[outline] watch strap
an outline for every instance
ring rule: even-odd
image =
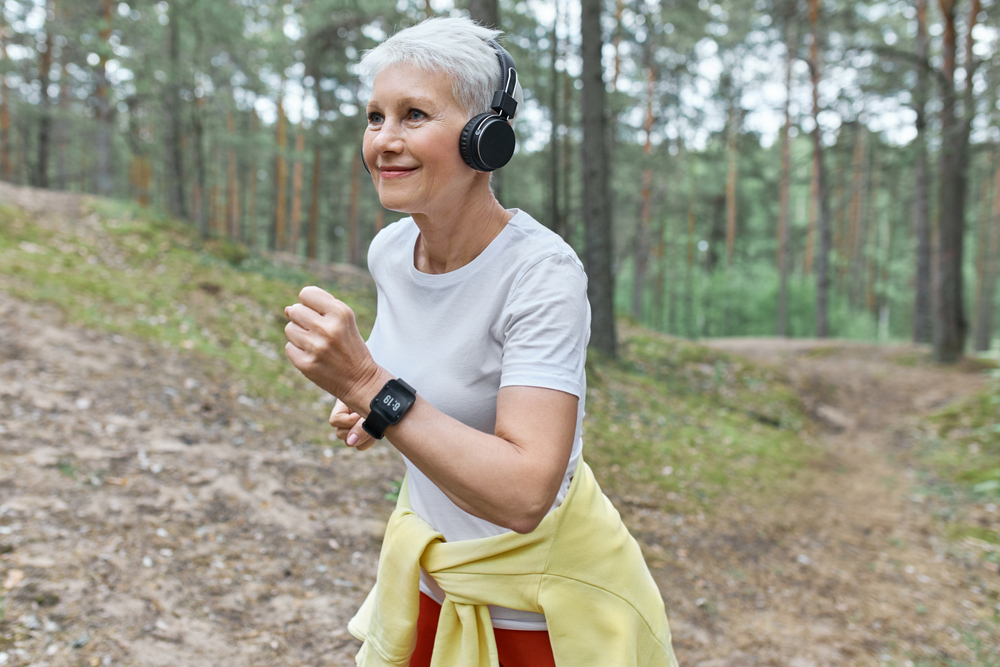
[[[377,439],[382,439],[386,428],[391,424],[386,416],[377,410],[371,410],[367,418],[363,421],[362,425],[363,429],[373,437]]]

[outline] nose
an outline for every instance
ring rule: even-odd
[[[388,153],[397,153],[401,151],[402,147],[402,129],[399,123],[389,118],[385,119],[377,130],[370,130],[366,131],[366,137],[370,137],[370,143],[372,150],[372,158]]]

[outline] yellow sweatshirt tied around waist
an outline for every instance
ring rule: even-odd
[[[409,508],[406,480],[402,485],[397,506],[390,518],[381,552],[376,585],[347,627],[363,644],[355,660],[362,667],[406,667],[415,648],[421,566],[431,575],[446,593],[435,640],[432,667],[499,667],[488,604],[545,614],[555,661],[561,667],[676,667],[664,604],[639,547],[622,522],[619,514],[602,492],[590,468],[581,459],[564,502],[552,512],[530,534],[507,533],[492,537],[450,543]]]

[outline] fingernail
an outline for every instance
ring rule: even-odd
[[[356,433],[353,433],[348,436],[347,442],[346,440],[348,446],[353,446],[357,444],[359,438]]]

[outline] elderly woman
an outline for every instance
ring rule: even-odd
[[[348,628],[362,641],[358,665],[505,666],[675,665],[662,600],[638,548],[581,458],[586,377],[584,368],[590,317],[584,269],[571,247],[524,211],[504,209],[490,189],[490,170],[505,163],[514,149],[510,118],[521,96],[512,58],[494,41],[499,33],[464,19],[431,19],[391,37],[364,57],[360,69],[373,82],[362,151],[382,206],[410,215],[377,234],[367,259],[379,293],[376,321],[366,345],[348,306],[316,286],[302,289],[299,303],[287,308],[287,356],[308,378],[338,398],[329,421],[346,445],[363,451],[384,435],[404,458],[408,473],[385,536],[376,586]]]

